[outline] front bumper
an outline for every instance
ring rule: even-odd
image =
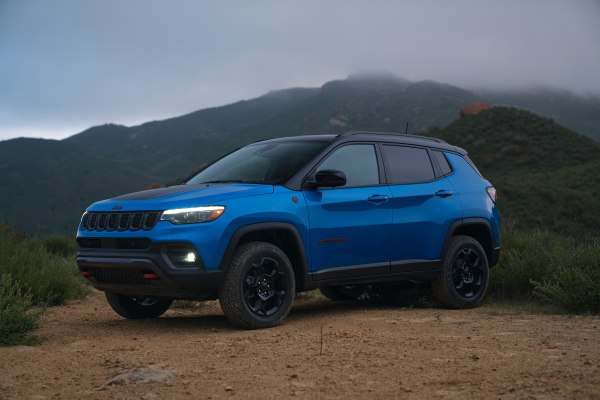
[[[194,267],[177,267],[171,263],[165,253],[165,246],[170,244],[153,243],[146,249],[125,250],[121,249],[79,249],[76,259],[78,267],[83,276],[97,289],[132,296],[161,297],[179,299],[203,299],[215,297],[224,279],[224,274],[222,270],[206,270],[201,261]]]

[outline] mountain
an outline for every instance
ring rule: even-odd
[[[352,130],[404,131],[408,120],[410,133],[429,132],[433,135],[448,135],[449,142],[467,147],[486,175],[510,189],[506,194],[512,219],[546,224],[552,209],[533,219],[533,213],[523,220],[527,210],[519,198],[523,188],[513,178],[521,175],[539,190],[543,185],[534,183],[537,178],[549,183],[564,178],[575,182],[571,192],[552,193],[550,189],[543,191],[549,201],[566,193],[575,196],[585,192],[584,179],[574,174],[581,173],[587,178],[594,169],[586,161],[599,158],[596,143],[549,120],[513,109],[497,108],[455,121],[462,106],[474,102],[510,104],[514,101],[544,110],[556,121],[566,118],[589,127],[600,111],[596,100],[588,101],[558,92],[549,100],[548,96],[536,94],[478,93],[431,81],[412,82],[392,76],[354,75],[345,80],[330,81],[319,88],[295,88],[270,92],[261,97],[220,107],[205,109],[175,118],[129,127],[110,124],[94,127],[61,141],[34,139],[16,139],[0,142],[0,173],[4,180],[0,188],[0,219],[30,233],[73,233],[81,214],[88,205],[97,200],[144,188],[154,183],[172,182],[188,175],[196,168],[240,146],[261,138],[319,133],[335,133]],[[568,146],[582,153],[577,165],[565,159]],[[578,99],[564,114],[553,114],[555,104],[572,102]],[[591,203],[577,205],[580,214],[564,213],[579,218],[590,214],[583,208]],[[556,166],[543,160],[563,160]]]
[[[453,144],[468,149],[469,155],[482,173],[498,190],[501,212],[505,224],[525,228],[544,228],[577,235],[600,232],[600,217],[597,212],[600,206],[600,151],[600,144],[576,133],[546,118],[515,108],[494,107],[474,115],[459,119],[444,129],[431,131],[428,135],[439,137]]]

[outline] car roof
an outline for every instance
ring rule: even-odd
[[[300,141],[340,142],[338,143],[348,142],[369,141],[415,145],[428,147],[443,150],[450,151],[465,155],[468,153],[465,150],[459,147],[451,145],[441,139],[431,137],[397,133],[383,132],[357,131],[352,131],[336,135],[329,134],[317,135],[310,135],[287,137],[263,140],[259,143],[293,142]]]

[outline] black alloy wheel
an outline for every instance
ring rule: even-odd
[[[265,317],[271,316],[279,310],[289,290],[285,276],[286,274],[284,269],[280,268],[280,263],[276,260],[270,257],[262,257],[251,264],[247,271],[244,283],[243,293],[246,304],[251,311],[258,316]]]
[[[458,253],[455,260],[452,272],[452,279],[456,290],[458,294],[467,299],[476,296],[482,288],[483,275],[482,270],[481,259],[477,252],[470,248],[463,248]]]
[[[275,245],[263,242],[249,242],[241,245],[236,249],[226,275],[225,280],[218,293],[219,301],[225,315],[230,322],[242,328],[251,329],[269,328],[280,324],[288,314],[292,306],[295,293],[295,276],[291,263],[285,253]]]
[[[484,298],[489,282],[489,266],[486,254],[481,244],[474,237],[460,235],[453,237],[444,257],[440,274],[437,280],[432,283],[433,294],[441,304],[450,308],[472,308],[478,306]]]

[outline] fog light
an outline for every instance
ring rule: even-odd
[[[201,260],[199,255],[191,245],[181,244],[170,244],[163,247],[161,251],[163,255],[167,258],[173,266],[183,268],[197,267],[201,264]]]

